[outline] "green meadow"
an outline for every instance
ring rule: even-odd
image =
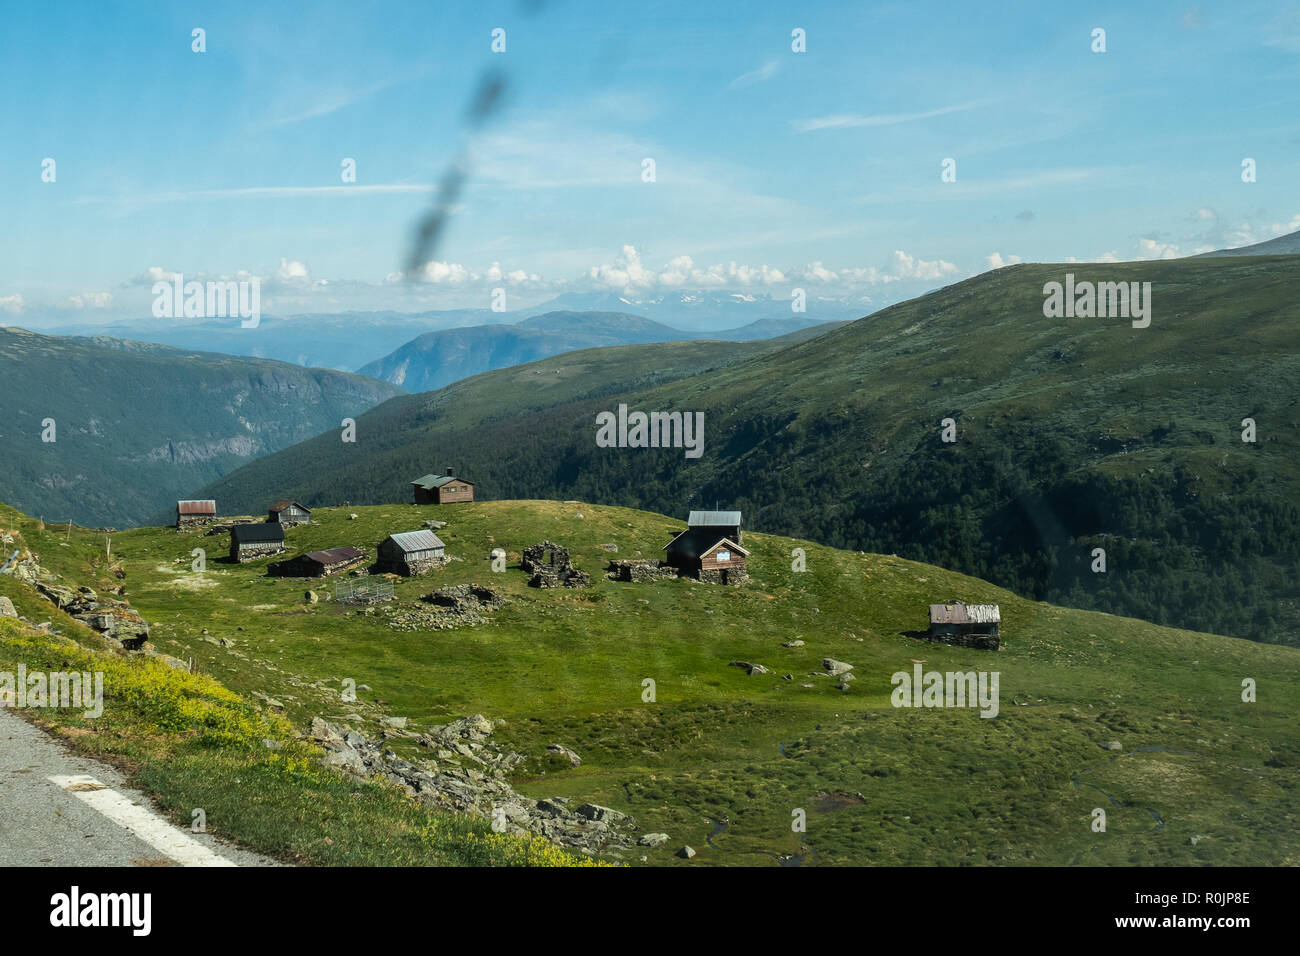
[[[493,501],[438,507],[403,505],[316,509],[313,524],[288,531],[292,553],[340,545],[374,546],[388,533],[419,528],[431,516],[450,522],[438,532],[456,561],[430,575],[396,582],[394,603],[364,610],[330,598],[335,580],[268,578],[265,559],[241,566],[223,561],[229,537],[154,527],[114,533],[109,557],[102,532],[49,526],[6,509],[0,520],[66,582],[115,587],[151,622],[153,644],[295,727],[320,714],[377,735],[380,715],[407,716],[414,730],[477,712],[502,722],[496,739],[528,757],[514,781],[526,795],[587,799],[634,815],[642,831],[670,833],[669,844],[643,852],[649,864],[686,865],[672,853],[686,843],[699,852],[690,865],[981,864],[1016,865],[1297,864],[1300,845],[1300,737],[1293,711],[1300,694],[1300,651],[1028,601],[980,580],[891,556],[840,551],[782,537],[746,532],[752,582],[739,589],[678,580],[637,584],[609,581],[602,572],[610,558],[656,557],[680,521],[646,512],[571,502]],[[998,671],[1000,712],[987,720],[972,708],[895,708],[890,676],[921,661],[925,671]],[[482,625],[448,630],[395,630],[387,614],[438,587],[467,581],[499,588],[509,600]],[[1001,604],[1003,643],[996,653],[919,641],[930,601]],[[593,574],[590,589],[535,590],[517,566],[523,547],[548,539],[570,548],[576,566]],[[821,665],[825,656],[852,664],[856,679],[843,691]],[[581,755],[580,768],[545,753],[553,742]],[[40,601],[26,592],[19,611],[40,620]],[[507,570],[494,573],[489,556],[494,547],[507,551]],[[194,548],[207,549],[206,571],[192,571]],[[1106,810],[1106,832],[1092,830],[1094,808]],[[771,672],[750,676],[736,661],[760,663]],[[1241,699],[1247,678],[1257,683],[1256,702]],[[393,738],[395,751],[421,755],[406,739]],[[793,571],[795,548],[803,548],[807,571]],[[343,700],[345,681],[356,682],[357,701]],[[27,589],[1,579],[7,594]]]

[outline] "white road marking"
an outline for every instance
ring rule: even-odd
[[[236,864],[220,856],[144,807],[131,802],[128,798],[87,775],[49,776],[49,780],[171,859],[185,866],[232,867]]]

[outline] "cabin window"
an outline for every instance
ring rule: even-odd
[[[730,551],[724,550],[719,550],[716,555],[716,560],[719,562],[729,562],[731,559],[731,555]]]

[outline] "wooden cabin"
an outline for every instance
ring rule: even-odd
[[[284,530],[282,525],[271,523],[241,524],[231,527],[231,540],[229,556],[231,560],[241,563],[284,552]]]
[[[444,475],[427,474],[412,481],[414,504],[440,504],[470,502],[474,501],[474,483],[456,477],[449,473]]]
[[[444,542],[430,530],[419,530],[391,535],[379,544],[377,564],[380,570],[408,576],[423,574],[446,563]]]
[[[286,528],[301,524],[311,524],[311,513],[309,509],[295,501],[287,500],[281,500],[272,505],[268,511],[267,523],[277,523]]]
[[[710,583],[729,584],[742,584],[747,582],[746,561],[750,553],[741,546],[741,513],[737,511],[691,511],[688,520],[688,528],[677,535],[665,547],[665,563],[677,569],[679,573]]]
[[[366,554],[362,549],[354,547],[339,547],[302,554],[289,559],[273,563],[268,566],[268,574],[275,576],[300,577],[321,577],[331,575],[357,567],[366,561]]]
[[[207,499],[203,500],[178,500],[176,511],[177,515],[176,528],[182,530],[210,525],[216,522],[216,511],[215,500]]]
[[[930,623],[929,638],[935,641],[978,649],[998,650],[1000,643],[1000,607],[996,605],[968,605],[962,602],[954,602],[950,604],[930,604]]]

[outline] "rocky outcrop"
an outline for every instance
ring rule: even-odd
[[[587,802],[570,809],[567,798],[557,797],[535,800],[517,793],[508,782],[508,773],[527,759],[522,755],[498,748],[490,739],[495,727],[492,721],[478,714],[433,728],[415,738],[417,743],[433,752],[432,758],[409,761],[353,730],[313,717],[308,735],[325,749],[324,764],[358,776],[384,780],[399,787],[421,803],[456,812],[471,813],[491,819],[501,832],[542,836],[559,845],[589,853],[631,849],[634,838],[621,831],[635,829],[635,820],[622,812]]]
[[[93,589],[84,586],[74,589],[70,587],[37,580],[35,585],[39,592],[61,609],[103,635],[121,642],[124,647],[130,650],[139,650],[150,635],[148,625],[127,602],[101,597]]]

